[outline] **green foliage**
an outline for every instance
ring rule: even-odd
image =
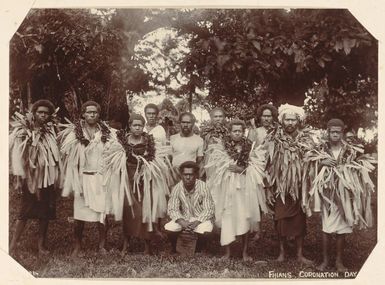
[[[182,70],[189,81],[187,85],[193,93],[195,87],[206,87],[209,91],[209,101],[212,105],[221,104],[226,107],[235,104],[236,108],[228,108],[229,116],[240,116],[234,110],[248,107],[252,110],[257,106],[271,100],[276,105],[287,102],[294,104],[302,105],[305,93],[316,82],[327,76],[329,87],[343,90],[349,92],[348,86],[361,78],[370,78],[375,81],[377,77],[377,42],[347,10],[320,10],[300,9],[282,10],[274,9],[224,10],[209,9],[205,10],[185,10],[180,12],[174,23],[180,35],[190,35],[189,47],[190,51],[185,58]],[[243,116],[251,118],[251,111]],[[267,94],[260,93],[259,90],[267,90]],[[361,104],[365,98],[355,104]]]
[[[141,26],[144,19],[143,13],[136,14],[136,10],[129,11],[125,14],[131,22],[130,26],[125,25],[120,14],[110,10],[97,10],[93,12],[88,9],[33,9],[27,16],[11,40],[10,44],[11,72],[11,83],[22,90],[21,95],[25,106],[41,97],[47,97],[62,109],[63,114],[75,119],[82,102],[92,99],[101,103],[104,115],[108,117],[110,109],[126,103],[125,97],[127,89],[138,92],[148,89],[148,81],[146,75],[136,66],[136,62],[132,60],[133,47],[141,36],[135,29]]]
[[[351,82],[350,86],[346,88],[335,88],[329,87],[328,80],[324,79],[318,84],[314,84],[307,94],[305,104],[306,120],[309,124],[318,128],[326,128],[326,123],[332,118],[341,118],[345,123],[348,129],[354,129],[356,132],[359,127],[365,128],[369,126],[377,126],[378,114],[377,85],[377,81],[370,78],[361,79],[360,76],[356,80]]]

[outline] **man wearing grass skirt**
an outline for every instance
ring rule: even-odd
[[[81,106],[82,119],[74,124],[71,123],[63,126],[67,127],[59,133],[59,138],[61,146],[60,150],[63,160],[64,167],[63,196],[65,197],[73,193],[74,197],[74,229],[75,245],[72,255],[77,256],[81,251],[81,246],[85,222],[90,222],[97,223],[99,234],[99,252],[104,253],[105,249],[106,233],[107,229],[106,222],[106,215],[108,211],[106,203],[107,200],[106,189],[103,185],[103,173],[102,173],[104,162],[103,157],[103,153],[106,147],[110,144],[113,134],[108,126],[103,122],[99,121],[101,109],[99,103],[92,101],[87,101]]]
[[[303,110],[298,107],[286,104],[279,107],[279,120],[281,125],[268,134],[263,145],[268,154],[268,159],[267,170],[268,174],[267,201],[273,206],[275,226],[279,239],[279,254],[277,261],[281,262],[285,260],[286,256],[286,240],[295,238],[297,253],[297,261],[306,265],[312,265],[311,261],[304,257],[303,252],[303,245],[306,232],[306,216],[301,206],[301,186],[304,173],[302,167],[303,157],[306,152],[314,147],[314,143],[310,135],[310,131],[305,128],[300,128],[300,123],[303,116]]]
[[[264,172],[265,166],[265,152],[260,148],[254,148],[254,146],[249,140],[244,137],[245,125],[243,121],[234,119],[229,124],[229,135],[225,136],[222,143],[214,144],[209,158],[205,168],[212,174],[210,178],[210,185],[215,201],[215,215],[216,225],[221,229],[220,242],[222,246],[225,246],[225,259],[231,258],[231,251],[230,247],[237,237],[241,237],[242,241],[242,257],[244,261],[252,260],[248,253],[249,233],[254,232],[259,230],[259,223],[261,219],[261,211],[267,212],[263,180],[265,176]]]
[[[11,122],[12,131],[10,137],[10,154],[11,172],[16,178],[15,189],[21,190],[22,196],[21,207],[18,219],[16,223],[15,230],[9,249],[11,255],[14,254],[19,240],[29,219],[39,219],[39,230],[37,246],[39,255],[49,253],[46,247],[46,240],[49,220],[56,218],[56,193],[55,188],[59,179],[60,163],[59,149],[56,142],[56,134],[54,121],[55,109],[54,105],[48,100],[37,100],[32,107],[32,111],[24,116],[19,113],[15,113]]]
[[[361,229],[372,225],[371,196],[374,190],[374,186],[368,173],[373,170],[375,161],[369,155],[363,155],[363,149],[359,146],[346,143],[343,139],[345,124],[341,119],[333,118],[327,122],[327,128],[328,138],[315,149],[307,154],[306,158],[307,162],[305,166],[311,180],[310,187],[304,186],[303,190],[304,204],[308,211],[321,212],[322,221],[323,243],[323,261],[317,268],[320,270],[326,270],[330,263],[329,247],[330,237],[332,234],[336,234],[336,255],[335,266],[337,271],[342,272],[347,270],[343,262],[343,255],[345,239],[345,235],[351,233],[354,225]]]

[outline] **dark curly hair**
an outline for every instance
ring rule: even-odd
[[[144,107],[144,111],[145,113],[147,109],[152,108],[150,109],[155,109],[157,114],[159,114],[159,110],[160,111],[158,106],[156,104],[150,103],[148,104]]]
[[[39,107],[43,106],[48,108],[50,113],[49,115],[52,115],[55,111],[55,107],[51,101],[45,99],[41,99],[37,101],[32,105],[32,109],[31,110],[34,115]]]
[[[276,107],[271,104],[263,104],[257,108],[256,113],[255,119],[258,123],[262,115],[263,111],[267,110],[266,109],[271,111],[274,122],[278,120],[278,111]]]
[[[87,107],[90,106],[94,106],[96,107],[98,112],[99,112],[100,115],[101,111],[101,107],[100,104],[94,101],[86,101],[86,102],[82,104],[81,108],[81,112],[84,113],[85,113]]]
[[[236,119],[231,120],[228,124],[228,128],[231,133],[232,128],[234,125],[238,125],[242,126],[244,132],[245,128],[246,130],[246,125],[244,121],[242,120]]]
[[[199,173],[199,167],[197,163],[192,161],[186,161],[182,163],[179,167],[179,171],[182,175],[184,169],[187,168],[191,168],[193,169],[195,174]]]

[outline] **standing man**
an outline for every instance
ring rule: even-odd
[[[276,107],[271,104],[265,104],[258,107],[256,116],[255,121],[259,122],[261,126],[257,128],[256,127],[252,127],[249,131],[248,135],[248,139],[256,143],[256,146],[261,145],[268,133],[272,128],[276,122],[277,121],[278,113]]]
[[[347,270],[343,262],[343,254],[345,247],[345,235],[352,233],[353,225],[363,228],[372,226],[371,195],[374,191],[374,186],[368,173],[374,169],[373,164],[375,161],[369,156],[362,155],[363,149],[344,142],[343,137],[345,125],[342,120],[334,118],[327,123],[328,137],[328,141],[323,144],[317,149],[308,154],[308,162],[311,163],[309,173],[315,173],[317,177],[313,177],[312,188],[316,191],[311,191],[307,190],[303,195],[308,195],[314,198],[314,202],[319,200],[319,204],[315,203],[313,210],[322,212],[323,261],[317,268],[324,271],[329,265],[330,261],[329,248],[330,238],[332,234],[336,234],[336,255],[335,266],[338,272],[343,272]],[[309,209],[310,202],[304,205]]]
[[[207,172],[207,169],[203,168],[205,167],[209,159],[209,157],[213,149],[213,144],[222,143],[223,138],[229,133],[227,128],[225,125],[225,112],[223,108],[217,107],[210,111],[210,119],[209,123],[204,124],[201,128],[201,136],[204,141],[204,157],[203,166],[201,169],[201,173],[200,177],[207,179],[205,181],[209,184],[211,173]]]
[[[11,255],[16,249],[19,240],[29,219],[39,219],[39,230],[37,246],[39,255],[49,253],[46,248],[46,240],[49,220],[56,218],[56,200],[55,187],[58,181],[60,164],[59,149],[56,142],[56,134],[52,117],[55,111],[54,105],[49,100],[37,100],[32,107],[32,112],[24,116],[18,113],[14,114],[14,121],[11,122],[12,132],[10,136],[10,152],[11,172],[16,178],[16,182],[15,189],[22,190],[22,202],[18,219],[15,228],[16,228],[9,249]]]
[[[229,135],[225,136],[221,144],[214,144],[206,168],[212,175],[210,179],[211,190],[213,194],[215,206],[215,216],[216,224],[221,230],[220,241],[221,245],[225,247],[225,258],[231,258],[231,244],[235,241],[237,236],[242,237],[242,257],[244,261],[250,261],[252,258],[248,255],[249,233],[259,230],[259,223],[261,219],[261,214],[260,210],[267,212],[265,193],[263,187],[264,170],[266,165],[265,160],[265,152],[260,148],[253,148],[253,144],[244,136],[245,128],[245,122],[238,120],[232,120],[229,124]]]
[[[176,242],[178,234],[183,230],[188,230],[196,232],[199,236],[198,240],[202,239],[205,233],[211,233],[213,229],[213,225],[212,221],[214,217],[214,204],[211,195],[204,182],[197,179],[199,174],[199,167],[194,161],[185,161],[178,167],[182,178],[180,182],[175,185],[171,194],[168,204],[168,214],[171,219],[165,226],[172,244],[172,251],[176,253]]]
[[[296,242],[298,262],[305,264],[312,264],[312,262],[304,257],[303,252],[303,245],[306,232],[306,216],[301,207],[301,187],[303,171],[302,167],[304,152],[313,147],[313,142],[308,131],[299,129],[300,119],[299,107],[285,105],[281,110],[279,114],[281,125],[267,136],[264,144],[267,149],[268,156],[268,162],[267,169],[269,176],[269,186],[267,190],[267,198],[269,203],[273,205],[274,213],[275,226],[279,239],[279,254],[277,261],[281,262],[285,260],[285,253],[286,239],[294,237]]]
[[[107,228],[106,221],[106,190],[103,186],[103,178],[102,171],[104,162],[102,154],[105,148],[110,142],[111,132],[108,126],[104,123],[99,121],[101,108],[99,104],[93,101],[86,101],[81,108],[83,119],[73,124],[69,124],[59,135],[61,143],[61,152],[64,164],[64,179],[63,196],[67,196],[74,191],[74,223],[75,245],[72,256],[77,256],[80,252],[85,222],[93,222],[97,223],[99,234],[99,251],[104,254]]]
[[[157,105],[151,103],[146,105],[144,109],[146,121],[146,124],[144,128],[144,131],[153,136],[157,145],[166,145],[166,133],[164,129],[161,125],[158,124],[158,121],[159,109]]]
[[[199,165],[203,159],[203,139],[199,136],[193,133],[193,128],[196,120],[194,114],[187,112],[180,114],[179,119],[181,132],[170,137],[170,142],[172,149],[172,162],[174,169],[178,169],[181,164],[186,161],[194,161]]]

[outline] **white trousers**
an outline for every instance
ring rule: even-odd
[[[194,232],[201,234],[205,233],[206,232],[212,232],[213,229],[213,225],[211,221],[206,221],[201,223],[195,228]],[[167,231],[175,232],[179,232],[182,231],[182,227],[174,220],[173,220],[169,222],[164,226]],[[189,222],[192,222],[198,220],[195,218],[190,218]]]

